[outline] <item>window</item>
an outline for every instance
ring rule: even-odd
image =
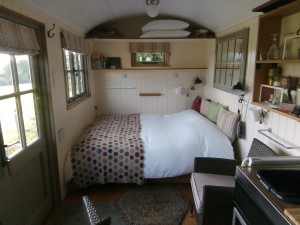
[[[63,30],[61,33],[61,43],[63,51],[64,65],[64,69],[66,92],[66,96],[68,109],[81,102],[85,99],[90,96],[89,85],[89,81],[87,65],[87,56],[89,52],[89,48],[87,40],[85,40],[81,37],[67,31]]]
[[[170,53],[169,48],[169,43],[167,42],[132,42],[131,45],[131,56],[132,66],[169,66],[169,57]]]
[[[85,54],[74,52],[67,50],[63,50],[64,60],[65,79],[66,87],[67,100],[68,108],[69,108],[81,101],[89,96],[88,76],[87,67],[87,55]]]
[[[132,61],[133,59],[132,65],[135,66],[168,66],[168,54],[163,52],[138,52],[136,53],[132,53]]]

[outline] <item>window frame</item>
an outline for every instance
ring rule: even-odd
[[[168,67],[169,65],[169,56],[170,54],[166,52],[138,52],[136,53],[131,53],[131,66],[134,67]],[[137,62],[136,59],[136,54],[140,54],[138,53],[142,53],[146,54],[149,53],[151,54],[156,53],[160,53],[164,54],[164,58],[163,62]]]
[[[90,86],[88,68],[88,54],[73,51],[65,49],[62,49],[63,60],[64,64],[64,71],[65,87],[66,95],[67,109],[69,109],[77,105],[85,100],[90,97]],[[76,78],[81,72],[84,84],[80,86],[79,87],[77,81],[76,83]],[[78,65],[79,65],[78,61],[78,57],[75,57],[75,58],[77,62],[77,69],[75,65],[74,64],[74,56],[75,54],[80,56],[82,62],[81,63],[81,69]],[[69,64],[70,68],[68,69],[67,59],[66,54],[66,52],[69,52]],[[69,82],[71,82],[72,89],[69,89]],[[72,91],[72,95],[69,95],[70,91]],[[69,78],[69,74],[71,75],[70,80]]]

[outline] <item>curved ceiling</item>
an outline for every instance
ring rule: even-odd
[[[56,18],[79,31],[85,33],[100,24],[119,19],[129,17],[140,15],[146,15],[146,5],[145,0],[20,0]],[[220,32],[227,28],[257,15],[257,13],[252,12],[252,9],[268,1],[269,0],[160,0],[160,11],[159,16],[178,18],[189,21],[207,28],[216,33]]]

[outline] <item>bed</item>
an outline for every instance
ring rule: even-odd
[[[193,168],[193,162],[195,157],[213,157],[233,159],[234,155],[232,144],[228,137],[222,132],[218,126],[210,121],[204,116],[193,110],[187,110],[180,112],[166,115],[150,114],[110,115],[101,116],[91,123],[82,133],[69,153],[65,165],[65,177],[67,182],[72,181],[72,185],[77,188],[83,188],[93,184],[113,182],[122,183],[133,183],[142,184],[145,179],[156,178],[166,178],[175,177],[191,173]]]

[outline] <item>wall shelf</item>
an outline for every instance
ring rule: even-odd
[[[280,58],[276,60],[257,60],[261,57],[261,53],[263,53],[263,58],[266,59],[267,57],[267,51],[272,44],[272,38],[271,34],[279,34],[278,43],[283,44],[287,38],[289,40],[292,38],[298,38],[300,39],[297,35],[291,36],[291,30],[297,31],[298,27],[296,24],[291,24],[290,21],[293,20],[297,21],[299,16],[300,8],[300,1],[294,1],[283,6],[266,13],[259,15],[259,21],[257,42],[256,53],[256,65],[254,77],[253,90],[253,95],[252,97],[254,104],[269,111],[279,114],[295,121],[300,122],[300,118],[291,114],[290,111],[280,109],[268,104],[263,101],[268,98],[271,91],[266,93],[262,99],[261,92],[261,87],[267,87],[266,85],[270,80],[268,76],[269,69],[273,67],[275,63],[284,68],[295,66],[291,64],[300,64],[300,59],[297,59],[298,55],[296,54],[298,49],[298,43],[297,45],[290,43],[288,49],[286,49],[284,59]],[[278,89],[282,92],[283,92],[283,89]]]
[[[274,63],[278,64],[277,63],[281,64],[296,63],[300,63],[300,60],[299,59],[295,59],[293,60],[257,60],[256,63],[259,64],[276,64]]]
[[[139,96],[160,96],[163,94],[159,93],[139,93]]]
[[[195,42],[211,40],[217,39],[215,37],[207,38],[192,38],[186,37],[188,38],[87,38],[85,39],[97,42],[155,42],[159,41],[166,42],[192,42],[190,41]]]
[[[126,71],[131,70],[131,71],[140,70],[205,70],[208,68],[206,67],[190,68],[178,68],[164,67],[166,68],[162,67],[161,68],[155,67],[156,68],[147,67],[149,68],[142,67],[144,68],[127,68],[111,69],[91,69],[94,71],[123,71],[128,70]]]

